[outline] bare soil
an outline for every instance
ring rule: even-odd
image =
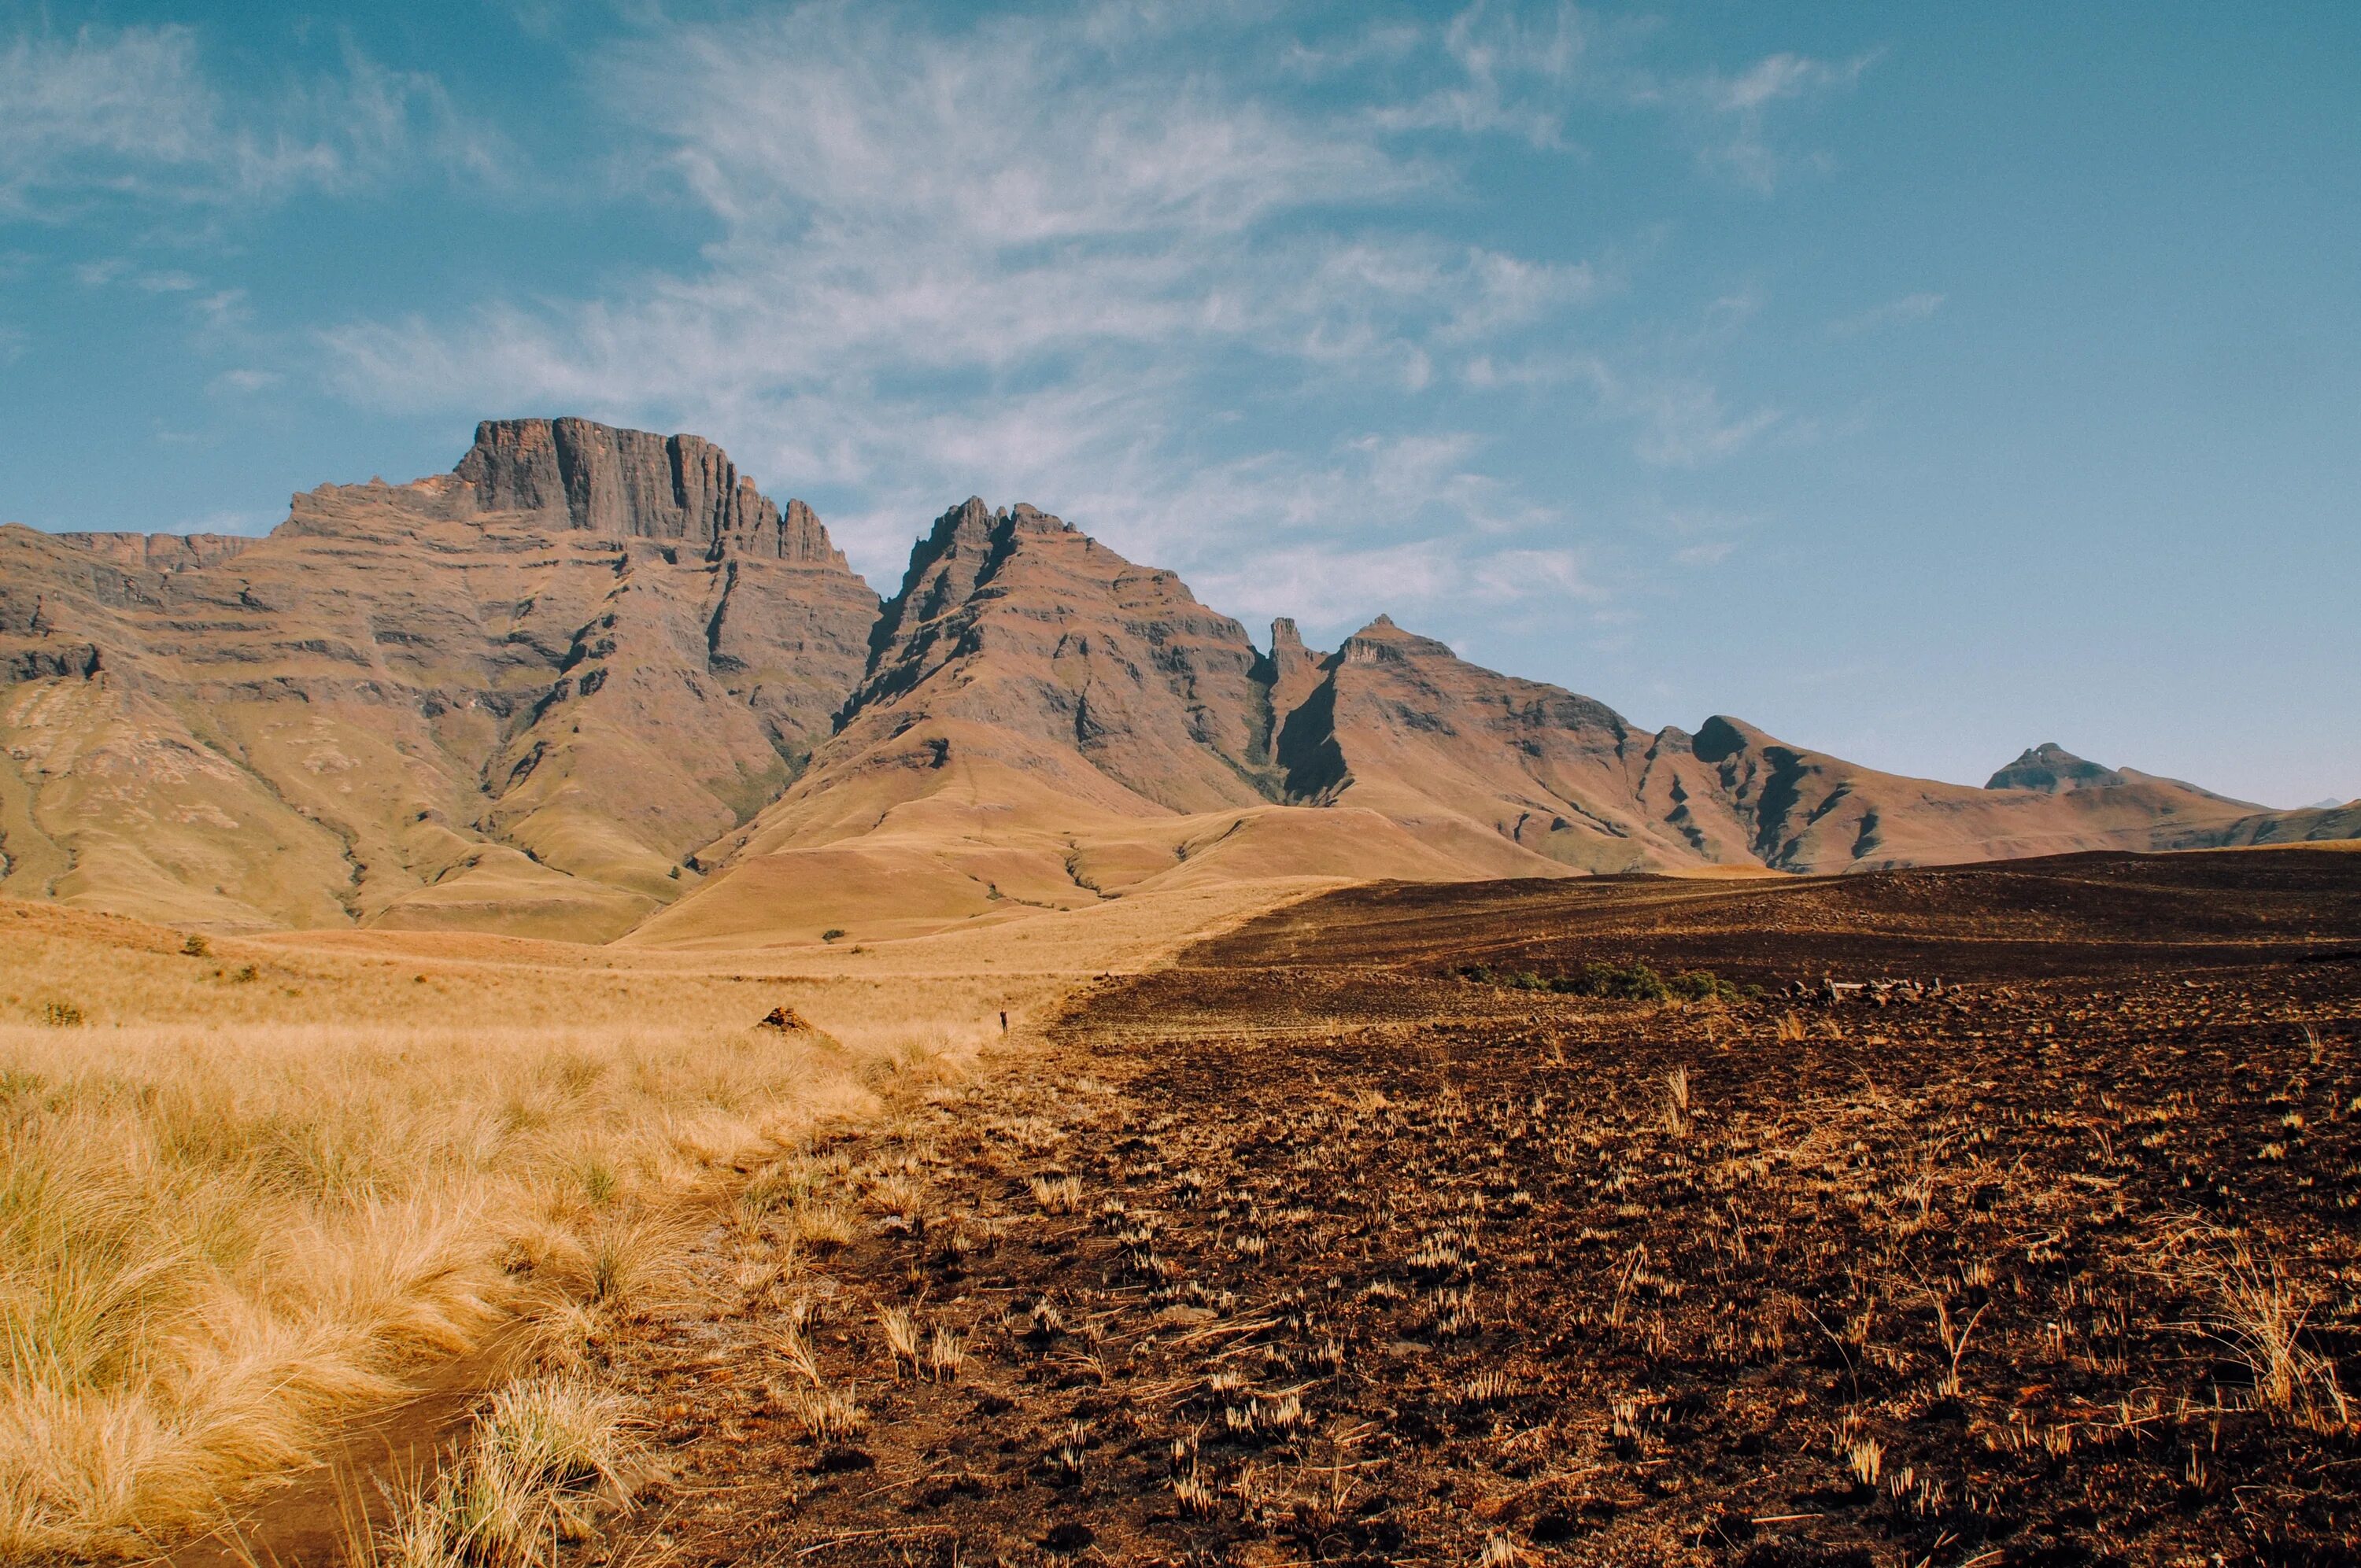
[[[2361,1545],[2361,854],[2279,850],[2163,857],[2101,856],[1768,885],[1630,881],[1356,888],[1264,916],[1163,970],[1084,994],[1041,1047],[872,1132],[815,1147],[806,1173],[858,1213],[855,1240],[816,1255],[752,1207],[708,1237],[703,1263],[731,1294],[711,1313],[649,1324],[606,1348],[614,1375],[642,1398],[673,1475],[594,1556],[720,1563],[1684,1563],[1783,1565],[2351,1563]],[[1826,979],[1930,981],[1928,995],[1823,1004],[1768,996],[1670,1005],[1519,990],[1595,960],[1715,972],[1766,992]],[[798,1312],[822,1382],[866,1411],[865,1430],[815,1436],[792,1349]],[[956,1373],[925,1374],[890,1351],[881,1311],[963,1337]]]

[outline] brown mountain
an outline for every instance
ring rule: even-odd
[[[868,668],[840,731],[777,804],[702,856],[727,874],[633,933],[635,942],[741,941],[752,932],[882,934],[1228,877],[1292,873],[1444,877],[1565,875],[1584,872],[1830,871],[2153,844],[2160,831],[2197,838],[2225,833],[2252,808],[2165,781],[2125,774],[2116,787],[2065,793],[1982,789],[1885,774],[1786,744],[1725,717],[1696,732],[1641,730],[1594,699],[1479,668],[1381,617],[1327,656],[1312,653],[1283,620],[1262,654],[1235,621],[1203,609],[1171,574],[1137,566],[1058,520],[1024,505],[994,512],[972,499],[937,521],[880,619]]]
[[[2177,832],[2168,828],[2158,832],[2156,848],[2172,850],[2321,843],[2361,840],[2361,798],[2335,806],[2308,807],[2284,811],[2257,810],[2220,829],[2197,828]]]
[[[696,883],[683,858],[768,803],[796,774],[862,668],[877,603],[801,502],[775,508],[709,444],[562,420],[487,422],[454,474],[401,486],[324,487],[294,499],[288,521],[259,540],[0,532],[0,736],[16,765],[0,769],[0,889],[148,916],[232,924],[469,926],[588,936],[614,936]]]
[[[883,609],[802,503],[773,504],[709,443],[564,420],[486,422],[453,473],[401,486],[322,487],[267,539],[0,532],[0,818],[1,890],[164,918],[225,923],[463,927],[667,943],[892,933],[1206,883],[1294,874],[1442,878],[1620,872],[1823,872],[2107,848],[2180,848],[2351,833],[2350,811],[2268,814],[2184,784],[2036,747],[1979,789],[1883,773],[1781,741],[1729,717],[1652,733],[1587,696],[1479,668],[1382,617],[1323,654],[1279,620],[1266,652],[1168,572],[1132,564],[1051,515],[970,500],[937,519]]]
[[[879,616],[865,672],[838,731],[775,806],[699,857],[727,870],[710,887],[634,932],[633,941],[740,940],[749,931],[892,933],[1213,880],[1298,872],[1436,877],[1468,874],[1466,868],[1374,812],[1290,808],[1284,772],[1272,754],[1279,668],[1257,651],[1240,624],[1199,604],[1173,573],[1136,565],[1060,520],[1025,505],[994,511],[973,499],[942,515],[916,546],[902,586]]]

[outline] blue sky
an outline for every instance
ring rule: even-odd
[[[921,523],[972,491],[1064,514],[1250,624],[1291,612],[1322,646],[1383,609],[1488,664],[1585,691],[1651,726],[1732,712],[1787,739],[1893,770],[1971,782],[2039,740],[2279,806],[2361,791],[2361,5],[2317,4],[1313,6],[1136,4],[1027,8],[514,4],[292,6],[0,5],[0,517],[52,528],[267,530],[297,488],[447,468],[479,416],[568,412],[717,438],[774,495],[808,499],[876,586],[889,590]]]

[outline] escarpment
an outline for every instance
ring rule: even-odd
[[[360,924],[654,941],[796,939],[829,929],[901,933],[1228,879],[1559,876],[1598,872],[1820,872],[2107,849],[2170,849],[2332,837],[2351,830],[2349,809],[2272,814],[2172,781],[2036,747],[1978,788],[1884,773],[1775,739],[1731,717],[1650,731],[1589,696],[1482,668],[1381,615],[1323,654],[1282,618],[1259,648],[1236,620],[1200,603],[1174,573],[1137,564],[1032,505],[950,507],[919,536],[897,591],[881,604],[802,500],[774,501],[712,442],[564,419],[486,421],[452,471],[405,484],[327,485],[301,495],[268,537],[0,532],[0,891],[168,920],[250,927]]]

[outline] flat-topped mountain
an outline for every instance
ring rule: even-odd
[[[740,475],[725,451],[698,436],[615,429],[579,419],[489,421],[478,425],[474,444],[453,471],[457,483],[438,488],[456,516],[470,510],[522,513],[544,522],[615,537],[673,541],[701,548],[715,558],[730,554],[843,567],[847,565],[807,505],[792,499],[782,509],[759,492],[752,477]]]
[[[448,925],[594,937],[615,936],[697,882],[680,862],[774,796],[799,771],[862,670],[877,601],[801,503],[774,507],[710,444],[566,421],[486,423],[454,473],[404,485],[326,486],[294,498],[288,521],[258,540],[0,532],[0,732],[12,765],[0,768],[0,889],[158,918],[246,925]]]
[[[1169,572],[1137,565],[1035,507],[954,506],[917,540],[899,590],[881,606],[801,501],[773,502],[711,443],[563,419],[487,422],[452,472],[403,485],[326,486],[298,497],[269,538],[0,532],[0,890],[164,919],[250,926],[360,923],[681,942],[893,932],[1209,881],[1301,873],[1433,879],[1634,872],[1821,872],[2097,849],[2276,841],[2354,831],[2349,811],[2268,814],[2193,787],[2036,747],[1978,788],[1892,776],[1784,742],[1730,718],[1649,732],[1588,696],[1482,669],[1383,617],[1322,653],[1280,620],[1263,648]]]

